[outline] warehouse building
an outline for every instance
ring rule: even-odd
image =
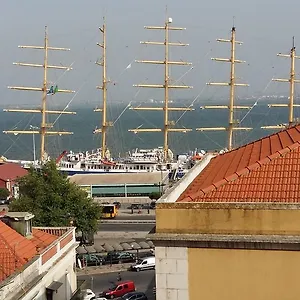
[[[104,201],[116,200],[122,202],[129,202],[133,200],[144,202],[143,200],[149,200],[149,194],[156,192],[163,192],[167,188],[169,183],[168,172],[162,172],[140,173],[136,173],[104,174],[77,174],[70,177],[70,181],[75,183],[82,187],[92,198],[97,198]]]

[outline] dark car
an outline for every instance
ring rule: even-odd
[[[127,252],[119,252],[115,251],[113,252],[109,252],[105,258],[105,263],[108,264],[112,264],[125,263],[134,262],[136,259],[135,255],[131,253]]]
[[[126,294],[121,297],[122,300],[148,300],[147,296],[142,292],[131,292]]]
[[[104,260],[101,256],[93,254],[78,254],[77,257],[81,262],[82,266],[99,266],[104,264]]]

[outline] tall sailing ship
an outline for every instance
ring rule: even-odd
[[[284,108],[284,107],[288,108],[288,118],[287,123],[281,124],[272,125],[264,126],[260,127],[263,129],[271,129],[269,130],[283,129],[289,126],[293,126],[296,122],[300,121],[294,117],[294,108],[296,107],[300,107],[300,105],[299,104],[295,104],[295,83],[300,83],[300,80],[295,78],[295,60],[300,58],[300,56],[296,56],[296,50],[294,36],[293,38],[292,47],[289,54],[285,54],[279,53],[276,55],[280,57],[290,58],[290,77],[287,79],[272,79],[272,81],[283,82],[288,82],[290,86],[289,93],[289,101],[288,103],[284,103],[268,104],[269,109],[270,108],[275,107]]]
[[[234,145],[233,135],[234,131],[243,130],[251,130],[252,128],[248,127],[244,127],[240,126],[240,122],[234,118],[234,112],[238,109],[243,109],[247,110],[251,109],[251,106],[243,106],[235,104],[235,88],[241,86],[248,86],[248,84],[240,83],[236,82],[235,69],[235,65],[241,63],[245,63],[245,61],[240,60],[236,59],[236,45],[240,45],[243,43],[236,40],[236,28],[233,26],[231,30],[231,39],[217,39],[218,42],[231,43],[231,54],[230,58],[212,58],[212,60],[220,62],[226,62],[230,63],[230,78],[229,82],[212,83],[214,82],[207,83],[207,85],[218,86],[229,86],[230,90],[229,105],[217,105],[211,106],[209,105],[201,107],[203,109],[228,109],[229,114],[227,127],[216,127],[210,128],[204,127],[200,128],[196,128],[197,131],[228,131],[228,139],[227,148],[222,151],[229,151],[233,149]]]
[[[183,170],[190,166],[186,159],[179,161],[174,160],[173,154],[168,145],[168,136],[169,132],[184,132],[191,131],[191,129],[170,128],[175,123],[169,120],[169,111],[192,110],[191,108],[187,108],[169,107],[169,89],[191,88],[187,86],[172,85],[170,82],[169,69],[170,65],[188,65],[191,63],[169,61],[169,46],[185,46],[188,44],[169,42],[169,31],[174,30],[184,30],[184,28],[174,27],[170,26],[172,19],[168,18],[163,26],[149,26],[144,28],[151,29],[165,30],[165,42],[141,42],[145,44],[160,45],[165,45],[165,60],[161,61],[137,61],[140,62],[165,65],[165,80],[163,84],[149,85],[137,85],[138,87],[157,88],[163,88],[165,92],[164,95],[164,107],[148,108],[132,108],[130,109],[159,110],[164,110],[164,127],[161,129],[145,129],[137,128],[129,131],[136,133],[145,131],[152,132],[159,131],[164,133],[164,146],[153,149],[137,149],[128,156],[124,158],[115,160],[112,159],[107,144],[107,132],[109,127],[113,126],[113,122],[107,120],[107,86],[109,82],[106,76],[107,71],[106,58],[106,24],[99,28],[102,36],[102,43],[97,44],[102,50],[102,60],[95,63],[102,67],[102,84],[96,88],[102,90],[102,107],[93,110],[102,113],[102,121],[101,128],[94,130],[95,134],[101,133],[101,148],[91,152],[86,151],[77,153],[64,151],[56,160],[58,167],[69,175],[89,173],[127,173],[150,172],[160,172],[166,170],[171,170],[173,178],[184,176]],[[45,31],[44,46],[19,46],[20,48],[39,49],[44,50],[44,64],[16,63],[17,65],[31,67],[40,67],[44,68],[43,88],[21,87],[8,87],[12,89],[21,90],[42,91],[42,104],[41,109],[7,109],[4,111],[15,112],[42,113],[42,120],[40,128],[31,128],[31,130],[16,131],[16,130],[5,131],[4,133],[23,134],[40,134],[41,138],[41,151],[39,160],[29,161],[11,161],[21,163],[25,168],[33,165],[37,167],[49,159],[45,147],[45,142],[46,136],[56,134],[60,135],[69,134],[73,132],[59,131],[54,131],[48,130],[55,125],[46,123],[48,114],[75,114],[75,112],[59,111],[51,111],[47,109],[47,96],[62,92],[70,93],[75,91],[58,89],[58,85],[53,85],[49,86],[47,79],[47,73],[48,69],[55,69],[70,70],[70,67],[54,66],[48,64],[48,51],[53,50],[70,50],[65,48],[52,47],[48,45],[48,34],[46,27]]]

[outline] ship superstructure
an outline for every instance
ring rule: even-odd
[[[106,47],[106,26],[105,22],[99,29],[102,35],[102,43],[96,44],[102,48],[102,56],[101,60],[95,63],[102,67],[102,84],[96,88],[102,90],[102,107],[94,109],[97,112],[101,112],[102,116],[102,121],[101,128],[95,130],[94,133],[101,133],[102,137],[101,147],[93,151],[88,151],[77,153],[70,152],[60,161],[60,168],[69,174],[84,173],[97,173],[108,172],[112,173],[143,172],[152,172],[170,169],[177,177],[183,176],[182,169],[182,163],[174,161],[173,154],[168,145],[168,136],[169,132],[184,132],[191,131],[191,129],[182,128],[170,128],[175,123],[169,120],[169,111],[181,111],[194,110],[191,108],[169,107],[169,89],[192,88],[189,86],[172,84],[169,75],[169,69],[170,65],[190,65],[190,63],[179,61],[169,61],[169,46],[186,46],[188,44],[169,42],[169,31],[174,30],[184,30],[184,28],[175,27],[171,27],[172,19],[168,18],[164,26],[148,26],[144,28],[150,29],[165,30],[165,42],[141,42],[142,44],[161,45],[165,45],[165,59],[162,61],[136,61],[140,62],[165,65],[165,79],[163,84],[146,85],[140,84],[135,86],[141,87],[154,88],[164,88],[164,107],[145,107],[129,108],[136,110],[164,110],[164,127],[161,129],[146,129],[140,128],[129,130],[135,133],[142,132],[163,132],[164,136],[164,146],[151,149],[136,149],[129,152],[125,158],[112,159],[107,142],[107,128],[113,126],[113,122],[107,120],[107,86],[109,82],[107,78]],[[180,172],[175,172],[180,169]]]

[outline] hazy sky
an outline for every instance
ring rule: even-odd
[[[299,22],[300,1],[290,0],[287,5],[278,0],[254,0],[248,1],[238,0],[216,1],[184,0],[186,1],[142,0],[62,0],[40,1],[34,0],[2,0],[0,27],[1,46],[0,51],[0,82],[1,104],[30,104],[34,106],[40,103],[41,95],[37,92],[20,92],[7,89],[8,85],[41,86],[43,73],[41,69],[14,66],[12,62],[21,61],[42,63],[43,57],[39,50],[18,49],[18,45],[43,45],[44,25],[48,26],[50,45],[71,48],[71,52],[51,53],[49,57],[49,63],[54,64],[72,65],[73,70],[65,73],[59,70],[49,72],[49,84],[57,82],[59,87],[79,91],[71,104],[97,104],[101,99],[101,93],[94,88],[101,81],[101,69],[93,63],[101,57],[101,49],[95,45],[101,38],[98,27],[102,25],[102,17],[106,16],[107,29],[108,75],[112,82],[109,94],[110,101],[144,101],[150,98],[159,99],[164,94],[143,89],[137,96],[137,90],[131,85],[142,82],[159,83],[163,80],[163,67],[132,63],[132,68],[125,68],[136,59],[162,59],[164,54],[162,46],[145,46],[138,43],[143,40],[154,40],[159,41],[163,39],[162,32],[144,30],[143,25],[164,25],[166,5],[168,5],[168,15],[173,18],[173,26],[187,27],[187,31],[171,33],[171,40],[189,43],[190,46],[172,50],[171,57],[175,60],[181,59],[193,62],[194,68],[189,71],[190,67],[174,67],[171,73],[174,80],[182,79],[177,82],[194,86],[192,90],[173,93],[174,98],[194,99],[202,90],[200,99],[220,99],[228,96],[228,88],[206,87],[206,81],[228,81],[229,64],[212,62],[210,57],[229,57],[229,44],[217,43],[215,38],[229,38],[234,16],[237,35],[237,39],[245,43],[241,46],[237,46],[237,57],[248,62],[237,67],[237,76],[242,81],[250,84],[250,88],[239,88],[238,95],[245,96],[280,93],[288,95],[288,85],[283,83],[269,83],[272,77],[287,77],[289,70],[289,60],[275,57],[278,52],[288,53],[292,45],[292,35],[300,45]],[[48,100],[65,104],[72,99],[71,95],[57,95]]]

